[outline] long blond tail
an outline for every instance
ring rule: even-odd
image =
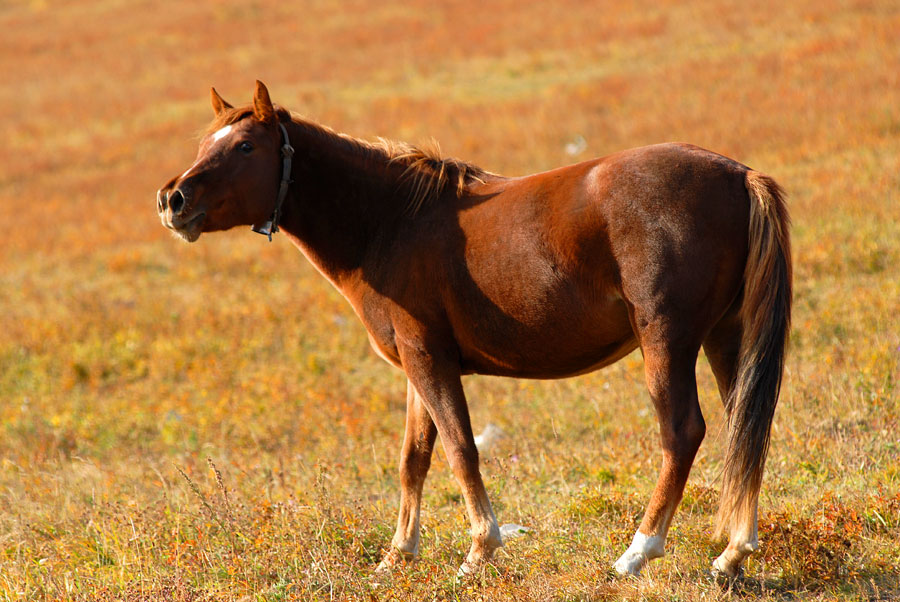
[[[741,310],[743,333],[735,382],[725,403],[729,424],[729,437],[724,472],[723,488],[716,530],[717,535],[730,526],[734,519],[754,509],[760,488],[769,444],[771,426],[780,390],[790,326],[792,297],[792,268],[789,234],[789,219],[781,187],[768,176],[751,170],[747,172],[745,182],[750,200],[749,249],[744,276],[743,304]]]

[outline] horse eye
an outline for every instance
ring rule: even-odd
[[[238,147],[239,151],[245,154],[247,154],[251,153],[254,147],[253,146],[250,142],[245,142],[241,143]]]

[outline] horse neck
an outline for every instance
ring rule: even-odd
[[[292,146],[296,149],[292,177],[293,182],[283,206],[280,228],[320,271],[341,290],[357,276],[368,253],[382,240],[390,240],[389,231],[403,215],[402,200],[398,198],[397,183],[402,174],[386,154],[313,124],[293,122],[287,126]]]

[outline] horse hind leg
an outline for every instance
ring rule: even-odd
[[[705,434],[705,425],[698,401],[695,374],[697,348],[675,348],[667,343],[653,346],[647,345],[643,347],[646,381],[658,416],[663,454],[662,468],[644,516],[630,546],[614,565],[618,573],[637,575],[650,559],[663,556],[666,537],[673,514],[680,500],[695,456]]]
[[[717,383],[722,402],[728,415],[731,410],[729,406],[732,391],[737,377],[740,348],[743,331],[738,306],[723,317],[712,330],[702,345]],[[713,571],[732,577],[737,575],[745,558],[758,549],[758,493],[734,514],[728,528],[729,542],[725,550],[713,563]]]

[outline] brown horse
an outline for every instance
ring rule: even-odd
[[[157,206],[163,224],[190,242],[204,233],[247,224],[268,235],[280,229],[347,299],[367,329],[374,351],[408,376],[406,431],[400,461],[401,492],[398,525],[380,570],[418,554],[421,493],[438,433],[463,493],[474,539],[460,573],[476,571],[503,542],[482,480],[461,375],[474,373],[532,378],[559,378],[589,372],[614,362],[640,346],[647,384],[658,416],[663,456],[661,473],[633,542],[614,565],[619,573],[637,574],[648,560],[663,555],[667,531],[705,431],[695,380],[695,362],[702,345],[714,372],[730,425],[718,530],[728,529],[729,545],[713,564],[714,570],[734,577],[745,557],[757,548],[757,504],[773,415],[780,388],[790,319],[792,282],[787,213],[780,188],[771,178],[723,156],[685,144],[663,144],[636,149],[526,177],[508,178],[412,146],[382,141],[376,145],[334,132],[273,106],[265,86],[258,81],[253,104],[235,109],[212,90],[214,118],[193,165],[158,191]]]

